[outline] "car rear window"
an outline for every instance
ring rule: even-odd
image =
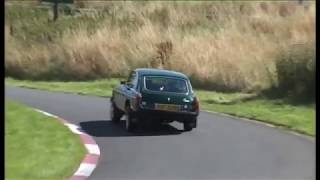
[[[186,80],[178,78],[170,77],[151,76],[145,76],[145,88],[148,90],[162,92],[166,92],[183,93],[187,93],[188,91],[187,84]]]

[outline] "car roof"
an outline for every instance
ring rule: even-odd
[[[134,70],[137,72],[138,72],[138,74],[142,76],[145,75],[153,75],[166,76],[175,77],[187,79],[189,78],[184,74],[179,72],[166,70],[161,69],[147,68],[139,68]]]

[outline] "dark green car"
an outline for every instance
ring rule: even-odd
[[[197,118],[199,114],[199,102],[193,93],[191,84],[187,76],[179,72],[156,69],[140,68],[131,72],[127,82],[122,81],[121,84],[114,88],[112,93],[111,102],[110,117],[113,122],[119,122],[122,116],[125,115],[126,125],[126,129],[129,131],[133,131],[138,124],[145,123],[169,123],[175,121],[183,123],[185,132],[197,127]]]

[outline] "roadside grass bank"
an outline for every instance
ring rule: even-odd
[[[299,84],[309,79],[309,73],[299,73],[299,76],[286,76],[286,70],[295,71],[297,66],[306,71],[314,72],[312,64],[316,60],[309,62],[309,58],[294,58],[295,64],[290,60],[293,48],[298,47],[293,53],[305,57],[305,49],[310,49],[311,55],[315,46],[315,1],[310,1],[308,6],[301,5],[296,1],[268,1],[264,2],[234,1],[204,1],[192,2],[174,1],[170,2],[100,1],[87,0],[77,4],[73,8],[61,7],[61,12],[57,21],[51,23],[48,9],[34,6],[7,6],[5,14],[5,40],[6,44],[5,53],[5,73],[11,77],[33,80],[88,80],[112,77],[126,76],[130,69],[134,69],[138,67],[162,67],[166,69],[179,71],[188,75],[196,86],[210,90],[256,92],[277,84],[280,75],[287,82],[287,78],[291,78],[294,83]],[[81,13],[84,9],[79,6],[85,7],[91,14]],[[303,84],[298,87],[308,87]]]
[[[79,138],[68,129],[56,120],[40,113],[31,108],[16,102],[7,99],[5,102],[5,179],[65,179],[71,176],[78,167],[86,152],[85,148],[82,144]]]
[[[62,92],[75,93],[92,95],[101,96],[111,96],[111,92],[112,88],[118,84],[120,79],[114,78],[104,80],[84,81],[80,82],[66,81],[67,82],[59,81],[36,81],[22,80],[18,80],[11,78],[5,78],[5,83],[22,87],[33,88],[53,91]]]
[[[243,102],[238,102],[234,104],[227,104],[229,105],[221,104],[215,104],[201,103],[203,109],[219,112],[232,115],[237,117],[241,117],[263,122],[269,123],[279,127],[292,130],[299,133],[311,136],[315,136],[315,104],[303,105],[292,105],[288,104],[283,100],[271,100],[262,98]]]
[[[315,134],[315,106],[314,102],[305,104],[293,104],[289,102],[284,98],[272,99],[254,94],[246,93],[224,93],[212,91],[200,90],[195,89],[195,93],[200,99],[202,109],[212,111],[225,113],[240,117],[243,117],[269,123],[299,132],[307,135],[314,136]],[[23,87],[40,89],[54,91],[76,93],[100,96],[110,96],[112,88],[119,83],[119,79],[115,78],[81,82],[54,82],[18,80],[10,78],[5,79],[6,84]]]

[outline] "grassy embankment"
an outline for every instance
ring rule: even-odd
[[[314,136],[315,134],[315,104],[299,105],[293,105],[287,102],[286,99],[279,99],[271,100],[267,98],[259,97],[255,97],[255,94],[243,93],[222,93],[211,91],[199,90],[195,90],[196,95],[200,98],[201,105],[201,109],[208,110],[230,114],[237,116],[250,118],[269,123],[282,127],[288,128],[302,133]],[[119,79],[111,79],[82,82],[52,82],[30,81],[22,81],[9,78],[10,79],[6,79],[6,83],[10,85],[48,90],[62,92],[80,93],[82,94],[102,96],[110,96],[112,88],[119,83]]]
[[[164,69],[171,69],[183,72],[190,76],[196,86],[212,90],[227,91],[259,91],[277,84],[277,63],[279,59],[279,54],[285,55],[296,45],[313,49],[315,40],[315,7],[313,2],[309,8],[305,8],[296,2],[188,2],[175,1],[169,2],[136,2],[132,1],[110,2],[100,2],[100,7],[94,9],[89,13],[78,14],[74,11],[66,8],[57,21],[53,23],[48,22],[49,16],[47,10],[30,7],[9,6],[5,13],[6,31],[5,70],[7,76],[26,79],[46,80],[50,79],[63,80],[84,80],[111,77],[126,76],[129,69],[140,67],[159,67],[162,60]],[[92,1],[81,1],[81,6],[89,7],[99,3]]]
[[[74,134],[65,126],[56,120],[50,117],[48,117],[24,105],[11,101],[5,101],[5,175],[6,179],[63,179],[71,176],[78,167],[86,151],[78,136]]]

